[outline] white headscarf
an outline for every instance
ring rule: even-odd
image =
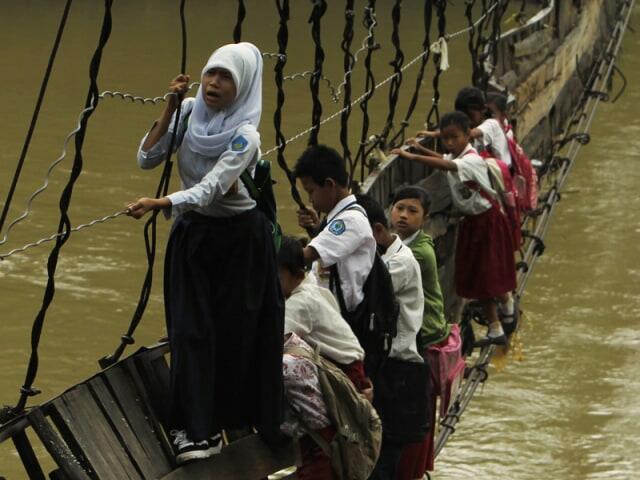
[[[262,105],[262,70],[263,66],[261,53],[255,45],[247,42],[222,46],[214,51],[204,67],[201,76],[213,68],[222,68],[230,72],[236,87],[236,97],[232,105],[226,110],[219,110],[208,106],[205,102],[202,95],[202,85],[199,87],[184,139],[184,143],[194,152],[210,157],[217,157],[227,148],[238,128],[247,124],[254,125],[257,130],[260,121]]]

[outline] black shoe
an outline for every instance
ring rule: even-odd
[[[199,442],[195,442],[187,438],[186,433],[183,429],[178,431],[172,431],[171,435],[175,436],[173,443],[176,449],[176,463],[179,465],[195,460],[208,458],[220,452],[221,446],[221,441],[218,446],[211,446],[208,440],[204,440]]]
[[[514,332],[516,331],[518,324],[518,315],[514,313],[515,314],[509,315],[500,315],[500,319],[502,324],[503,330],[506,336],[510,336]],[[506,323],[502,320],[506,318],[512,319],[510,322]]]
[[[486,347],[490,345],[507,345],[507,338],[504,333],[498,336],[490,336],[488,335],[478,340],[474,344],[474,348],[482,348]]]

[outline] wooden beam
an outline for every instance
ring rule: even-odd
[[[26,435],[26,431],[22,430],[14,435],[12,439],[24,466],[30,480],[46,480],[45,476],[34,452],[30,442]]]

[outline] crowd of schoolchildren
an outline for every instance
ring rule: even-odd
[[[352,194],[344,159],[334,149],[323,145],[311,146],[298,158],[293,174],[308,195],[311,205],[298,211],[298,224],[309,232],[309,240],[285,236],[275,245],[274,226],[262,212],[251,179],[259,165],[262,57],[254,44],[240,43],[216,49],[204,67],[197,96],[182,101],[178,122],[175,114],[190,79],[182,74],[170,86],[175,94],[141,143],[137,158],[142,169],[161,164],[174,137],[183,189],[160,199],[141,198],[128,206],[128,214],[137,218],[154,209],[175,217],[167,249],[165,267],[165,303],[171,354],[171,413],[178,463],[206,457],[221,451],[220,430],[252,425],[269,441],[277,441],[282,432],[299,439],[303,459],[296,476],[301,479],[343,479],[350,463],[369,460],[369,466],[348,478],[419,480],[432,466],[437,396],[446,410],[453,383],[464,371],[458,325],[446,322],[433,239],[424,232],[430,209],[429,192],[417,186],[406,186],[395,191],[388,214],[372,196]],[[517,318],[512,293],[516,286],[514,252],[519,246],[519,223],[508,212],[518,213],[513,137],[503,96],[493,95],[488,104],[483,91],[467,87],[458,94],[454,112],[443,115],[437,131],[425,131],[392,153],[447,173],[453,206],[460,215],[455,258],[455,283],[457,296],[480,301],[489,323],[488,333],[476,345],[505,344]],[[439,137],[445,155],[424,147],[419,137]],[[349,397],[361,399],[349,412],[336,411]],[[358,441],[357,422],[368,421]],[[341,394],[329,385],[341,384]]]

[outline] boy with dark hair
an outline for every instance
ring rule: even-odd
[[[375,258],[376,247],[371,228],[365,214],[348,188],[348,176],[344,161],[337,151],[324,145],[308,147],[298,160],[294,170],[295,177],[300,180],[304,189],[308,194],[314,211],[310,209],[298,211],[298,220],[301,227],[321,230],[303,250],[304,263],[308,265],[315,261],[314,273],[320,284],[328,287],[328,269],[335,265],[339,279],[339,285],[334,285],[332,291],[337,297],[337,288],[340,287],[347,312],[353,312],[364,299],[363,287],[370,272]],[[326,214],[326,221],[321,224],[316,212]]]
[[[416,186],[409,186],[400,189],[396,192],[392,202],[391,217],[391,223],[394,229],[405,245],[410,248],[420,267],[424,297],[424,311],[423,320],[420,332],[421,347],[425,348],[442,341],[450,334],[450,327],[445,320],[444,311],[444,304],[439,281],[434,242],[423,230],[424,223],[428,216],[430,204],[425,190]]]

